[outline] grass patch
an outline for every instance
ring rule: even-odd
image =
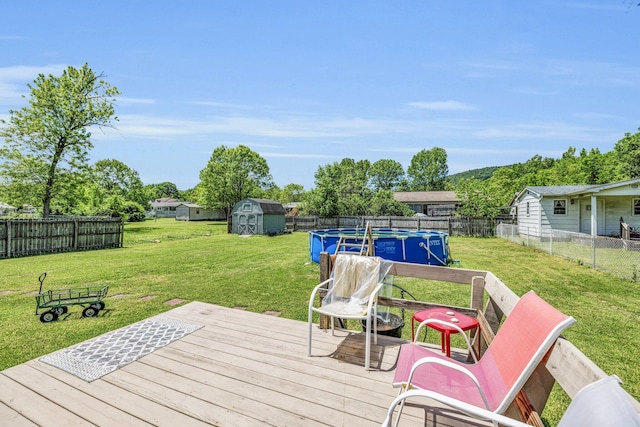
[[[274,237],[254,236],[248,238],[226,234],[226,223],[206,222],[183,222],[167,219],[126,225],[124,245],[121,249],[68,253],[0,260],[0,369],[4,369],[174,308],[166,303],[172,300],[201,301],[229,307],[241,307],[254,312],[274,312],[283,317],[306,321],[308,297],[319,279],[319,266],[309,261],[307,233],[296,233]],[[491,271],[519,296],[532,289],[560,310],[575,317],[578,323],[567,330],[565,336],[607,373],[618,375],[624,382],[624,388],[636,398],[640,398],[640,366],[635,362],[640,336],[640,306],[639,285],[561,258],[502,240],[452,237],[449,242],[454,256],[461,261],[461,267]],[[46,271],[48,275],[44,285],[45,289],[108,284],[110,288],[105,310],[96,318],[81,318],[81,307],[74,306],[56,322],[42,324],[35,315],[35,293],[38,289],[38,276]],[[397,278],[397,282],[421,300],[464,306],[469,305],[469,287],[414,279]],[[543,415],[554,425],[568,404],[568,397],[558,388],[552,395]],[[410,337],[410,312],[406,312],[403,336]],[[430,341],[438,342],[439,337],[431,330]],[[453,341],[451,345],[462,346],[461,342]]]

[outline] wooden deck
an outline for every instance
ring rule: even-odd
[[[193,302],[162,314],[179,320],[201,324],[205,327],[91,383],[36,359],[0,372],[0,425],[23,426],[164,426],[179,427],[212,425],[227,426],[379,426],[397,391],[390,385],[401,339],[381,337],[372,350],[372,367],[380,370],[365,371],[363,367],[364,342],[362,333],[340,333],[335,336],[314,329],[314,357],[307,357],[306,341],[307,323],[197,302]],[[447,411],[413,407],[405,410],[401,426],[434,426],[487,425],[481,423],[461,424],[459,415]]]

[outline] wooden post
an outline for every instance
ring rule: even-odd
[[[330,254],[324,251],[320,253],[320,282],[324,282],[330,278],[331,270],[331,261]],[[324,315],[320,315],[319,324],[319,329],[328,329],[331,327],[330,322],[330,317]],[[322,297],[320,297],[320,305],[322,302]]]
[[[11,250],[12,240],[11,238],[12,234],[12,221],[7,219],[6,224],[6,231],[7,235],[6,244],[6,258],[10,258],[11,254]]]

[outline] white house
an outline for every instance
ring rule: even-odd
[[[516,206],[519,233],[539,237],[545,236],[550,230],[559,230],[605,236],[620,236],[620,226],[621,218],[635,229],[640,228],[640,178],[630,180],[599,185],[547,186],[533,186],[527,187],[515,196],[510,206]]]
[[[152,209],[148,214],[148,216],[158,218],[175,218],[176,214],[176,208],[180,205],[184,203],[177,199],[171,198],[160,198],[154,200],[150,202]]]
[[[18,209],[6,203],[0,201],[0,216],[3,216],[11,214],[16,212],[17,210]]]
[[[178,205],[175,209],[176,220],[181,221],[199,221],[222,220],[227,219],[223,209],[219,209],[205,208],[193,203],[186,202]]]

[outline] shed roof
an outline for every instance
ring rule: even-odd
[[[286,211],[280,202],[275,201],[266,199],[249,198],[247,199],[259,204],[264,214],[280,214],[285,215]]]
[[[455,203],[460,202],[460,199],[456,196],[454,191],[422,191],[418,192],[394,192],[394,199],[400,202],[409,203]]]

